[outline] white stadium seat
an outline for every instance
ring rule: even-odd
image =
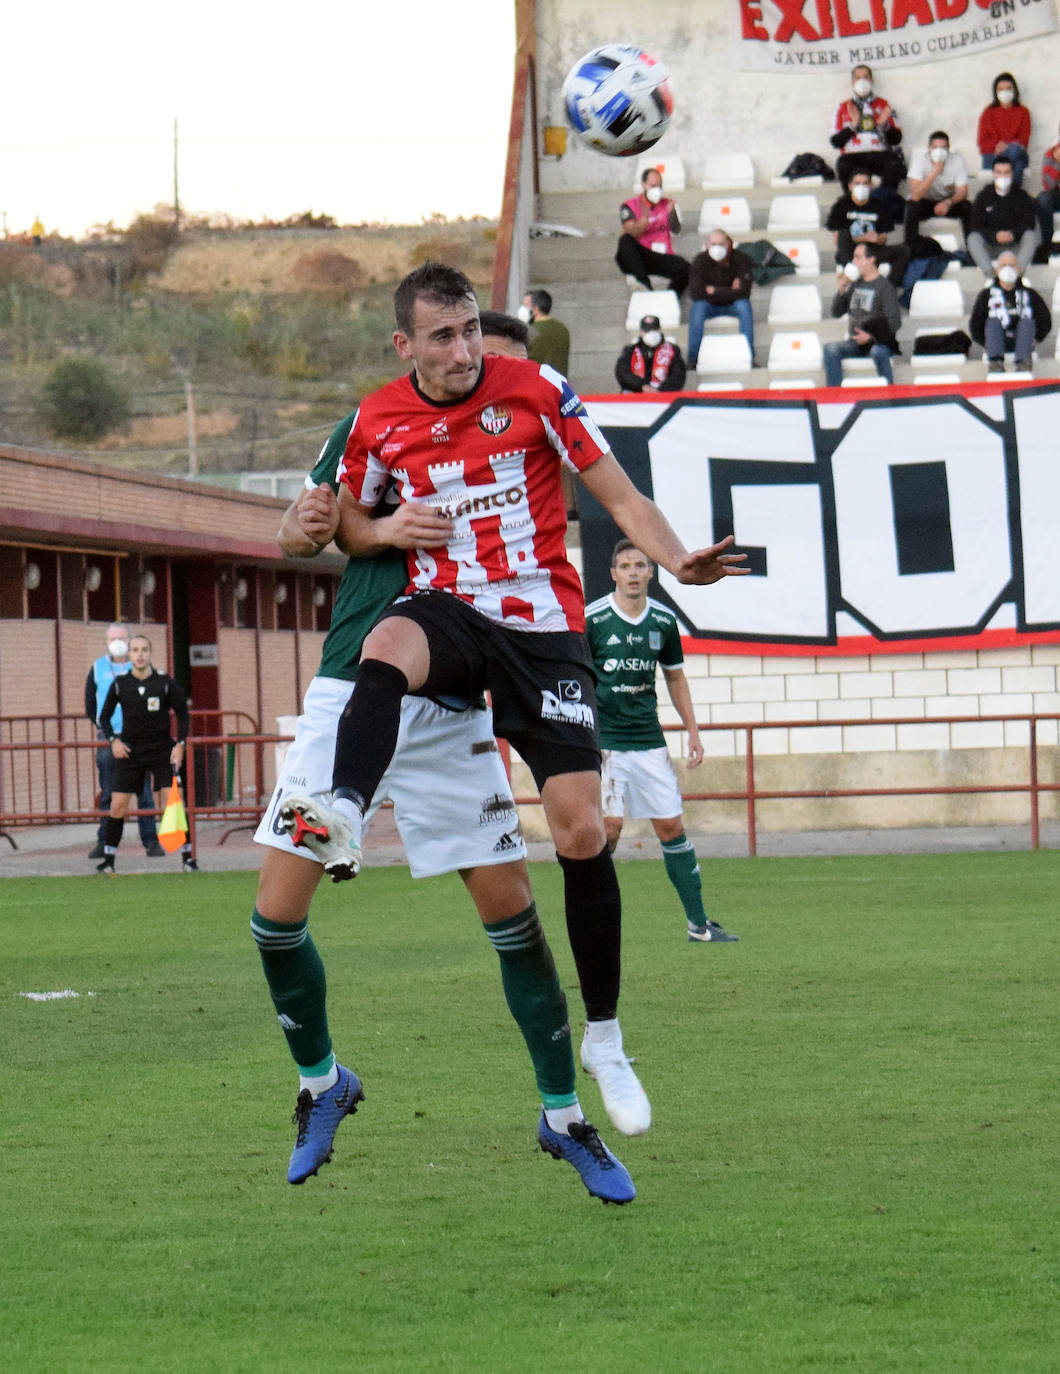
[[[658,169],[663,179],[664,192],[684,191],[687,187],[685,167],[681,156],[665,155],[653,150],[638,157],[636,164],[636,177],[633,189],[639,192],[642,188],[642,174],[650,168]]]
[[[776,332],[772,338],[767,365],[769,371],[803,372],[807,369],[819,369],[823,367],[823,353],[820,339],[816,331]]]
[[[819,276],[821,271],[820,252],[817,244],[813,239],[805,238],[801,239],[776,239],[773,245],[791,259],[796,268],[796,275],[802,277]]]
[[[743,153],[728,153],[709,156],[705,160],[701,185],[704,189],[741,188],[752,188],[755,183],[755,168],[750,155]]]
[[[705,235],[716,229],[722,229],[730,234],[746,232],[751,229],[751,212],[748,200],[742,196],[728,198],[709,198],[703,201],[698,226],[698,234]]]
[[[920,374],[913,379],[913,385],[959,385],[962,377],[957,373]]]
[[[816,197],[812,195],[783,195],[772,198],[767,226],[768,230],[793,233],[820,229],[820,207]]]
[[[771,380],[768,389],[773,390],[795,390],[814,389],[817,384],[812,378],[785,378]]]
[[[822,320],[822,303],[819,291],[815,284],[790,284],[782,283],[774,286],[770,296],[767,319],[770,324],[790,324],[813,323]]]
[[[962,292],[959,283],[955,280],[940,279],[931,281],[920,280],[915,283],[912,290],[909,309],[910,318],[945,320],[965,319],[965,311]]]
[[[745,389],[743,382],[732,380],[712,380],[699,383],[696,391],[705,392],[736,391]]]
[[[625,328],[630,331],[638,331],[641,319],[647,315],[658,316],[662,330],[679,328],[680,322],[680,308],[679,299],[673,290],[649,291],[639,290],[633,292],[630,297],[625,324]]]
[[[963,367],[968,360],[965,354],[960,352],[943,354],[918,354],[915,350],[915,339],[924,336],[936,335],[943,331],[935,326],[917,327],[914,338],[914,346],[910,361],[914,368],[925,368],[929,369]]]
[[[857,388],[880,387],[889,385],[885,379],[874,373],[872,376],[864,375],[849,377],[844,376],[841,381],[841,387],[848,388]]]
[[[742,334],[717,334],[703,336],[695,366],[698,373],[705,374],[746,372],[752,369],[751,351],[746,339]]]
[[[1060,277],[1058,277],[1054,283],[1051,304],[1051,312],[1055,315],[1060,307]],[[1058,331],[1058,340],[1060,340],[1060,331]]]

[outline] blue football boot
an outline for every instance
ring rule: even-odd
[[[625,1204],[635,1199],[636,1191],[628,1171],[603,1143],[594,1127],[586,1121],[572,1123],[569,1135],[557,1133],[550,1128],[543,1110],[538,1127],[538,1141],[541,1149],[555,1158],[565,1159],[574,1166],[591,1195],[599,1198],[606,1203]]]
[[[361,1082],[353,1072],[341,1065],[337,1065],[339,1077],[335,1085],[314,1099],[309,1089],[302,1089],[298,1096],[293,1120],[298,1129],[296,1143],[290,1159],[287,1179],[290,1184],[301,1184],[331,1158],[336,1131],[342,1118],[357,1111],[357,1104],[364,1099]]]

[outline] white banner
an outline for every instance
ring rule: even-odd
[[[845,71],[861,62],[875,69],[935,62],[941,59],[965,56],[1053,32],[1057,29],[1056,0],[729,0],[732,58],[736,68],[790,74],[831,66]]]

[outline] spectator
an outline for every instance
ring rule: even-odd
[[[978,124],[977,141],[984,170],[992,170],[999,155],[1004,154],[1012,166],[1013,185],[1017,189],[1021,188],[1023,174],[1027,167],[1031,125],[1030,113],[1020,102],[1018,87],[1011,73],[1003,72],[994,79],[992,101],[981,113]]]
[[[1040,235],[1044,261],[1048,260],[1054,230],[1054,212],[1060,208],[1060,142],[1048,149],[1043,157],[1042,172],[1042,191],[1037,200]]]
[[[832,146],[842,151],[836,162],[836,174],[845,188],[854,170],[867,171],[870,176],[879,176],[884,185],[895,192],[905,173],[904,159],[897,149],[903,137],[894,111],[887,101],[874,94],[872,70],[868,65],[857,65],[852,72],[852,94],[837,107],[831,142]]]
[[[485,310],[480,312],[480,326],[482,338],[483,353],[526,359],[528,355],[529,334],[527,325],[522,319],[500,312]]]
[[[1018,371],[1030,370],[1033,347],[1049,334],[1052,324],[1049,308],[1039,293],[1022,282],[1017,255],[1009,250],[1000,254],[993,282],[981,291],[974,302],[969,323],[969,331],[973,340],[984,347],[989,371],[1004,371],[1004,353],[1011,351],[1014,355],[1014,368]]]
[[[88,673],[85,684],[85,714],[95,727],[100,744],[96,756],[99,784],[101,817],[98,829],[96,845],[88,855],[89,859],[103,859],[104,843],[111,801],[114,760],[109,743],[99,724],[99,718],[112,681],[130,671],[128,628],[123,623],[113,623],[106,629],[105,640],[107,652],[95,660]],[[154,812],[155,802],[149,779],[145,778],[137,797],[139,837],[148,857],[164,857],[166,852],[159,842]],[[120,733],[122,727],[121,710],[118,706],[113,724],[114,733]]]
[[[681,227],[678,210],[672,201],[663,195],[661,174],[658,169],[649,167],[642,174],[642,192],[624,203],[620,211],[622,230],[615,258],[616,263],[623,272],[634,277],[643,289],[651,290],[651,275],[666,278],[679,297],[688,285],[689,263],[673,251],[672,233],[678,233]]]
[[[523,302],[523,319],[528,311],[530,318],[526,321],[530,326],[529,359],[540,364],[550,366],[566,377],[569,368],[570,334],[566,326],[551,317],[552,298],[549,292],[540,289],[526,293]]]
[[[647,315],[641,319],[639,338],[623,350],[615,365],[615,376],[622,390],[637,393],[647,389],[662,392],[676,392],[683,388],[686,376],[686,365],[678,345],[664,338],[657,316]]]
[[[901,321],[897,292],[889,280],[880,275],[877,258],[878,249],[875,244],[862,242],[855,247],[851,263],[847,264],[831,306],[832,317],[848,316],[847,339],[827,343],[824,347],[826,386],[838,387],[842,380],[842,359],[870,355],[878,373],[888,385],[894,384],[890,356],[899,351],[896,337]]]
[[[915,250],[916,241],[920,236],[920,226],[927,220],[929,227],[934,218],[954,218],[959,220],[966,241],[972,208],[968,196],[968,177],[966,164],[961,154],[950,149],[948,133],[937,130],[930,135],[927,148],[915,156],[908,170],[909,190],[904,223],[906,244],[912,256],[923,256]]]
[[[1027,193],[1013,186],[1013,170],[1011,161],[1007,154],[998,154],[993,161],[993,183],[979,192],[973,203],[967,247],[975,263],[989,280],[993,277],[995,260],[1002,251],[1013,251],[1018,259],[1020,274],[1024,272],[1031,261],[1039,241],[1039,231],[1035,203]]]
[[[688,362],[694,367],[698,357],[705,321],[721,316],[735,317],[750,349],[753,363],[754,343],[754,326],[750,295],[753,282],[753,266],[749,257],[733,247],[732,239],[723,229],[713,229],[707,238],[704,251],[696,255],[691,264],[689,282]]]
[[[848,190],[832,204],[826,222],[826,228],[832,230],[838,268],[843,268],[852,260],[854,248],[859,243],[870,243],[877,247],[877,262],[889,264],[888,273],[896,283],[900,282],[910,256],[909,249],[905,244],[887,245],[887,236],[896,227],[887,202],[872,188],[869,172],[857,169],[851,175]]]

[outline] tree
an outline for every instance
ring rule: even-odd
[[[97,440],[126,421],[129,414],[128,397],[121,383],[101,360],[93,358],[68,358],[58,364],[49,375],[38,401],[38,412],[53,436],[90,441]]]

